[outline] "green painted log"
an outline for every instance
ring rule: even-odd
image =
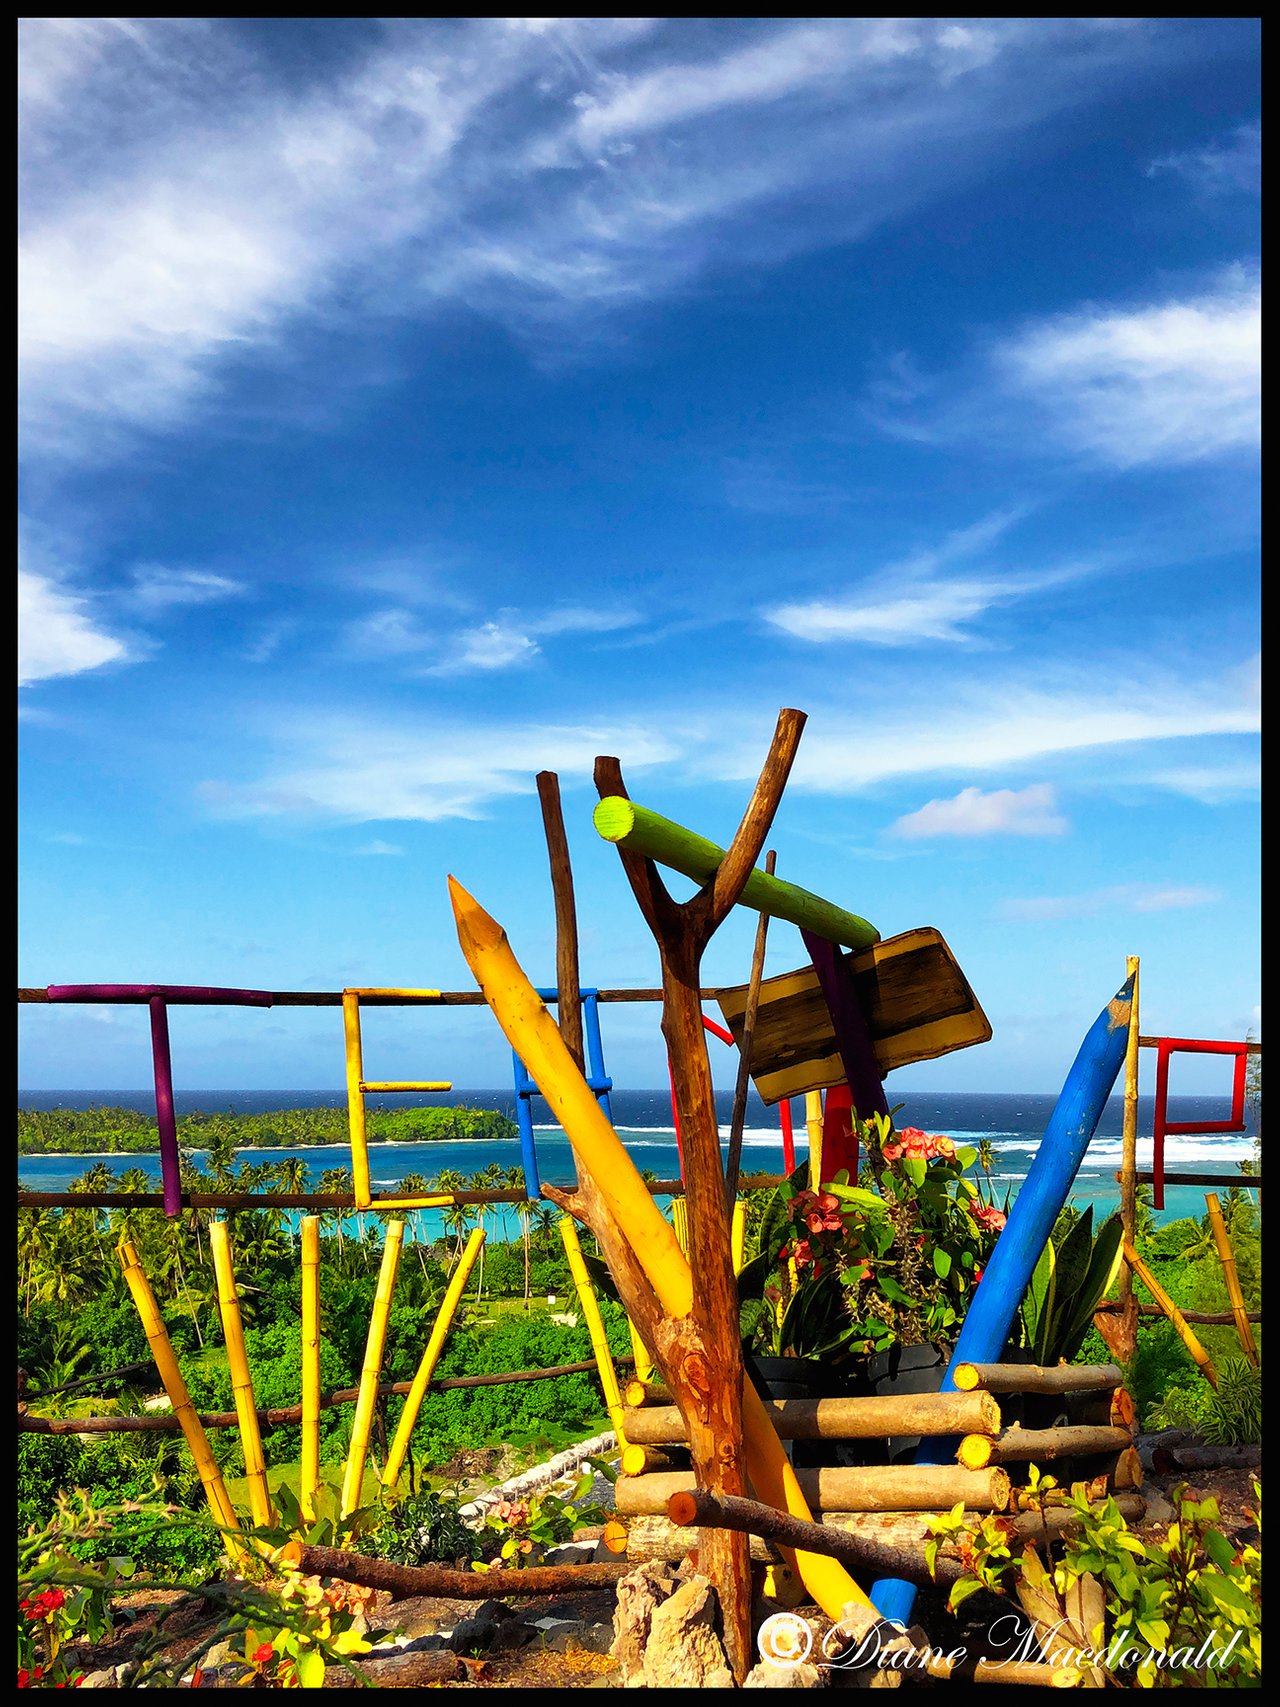
[[[599,801],[592,819],[602,838],[660,863],[701,884],[712,878],[725,857],[725,849],[624,797],[610,796]],[[741,903],[772,917],[783,919],[838,945],[863,949],[881,940],[879,931],[869,922],[834,905],[804,889],[754,869],[741,894]]]

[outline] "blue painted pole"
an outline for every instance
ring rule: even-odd
[[[518,1053],[513,1050],[516,1112],[527,1197],[536,1199],[541,1193],[531,1106],[533,1095],[540,1094]],[[613,1123],[609,1095],[613,1083],[605,1071],[598,1007],[598,991],[594,987],[579,991],[582,1002],[587,1053],[587,1084],[596,1095],[607,1119]],[[544,988],[536,992],[545,1002],[558,996],[557,990]]]
[[[1070,1191],[1125,1056],[1134,983],[1131,976],[1098,1016],[1084,1040],[1066,1080],[1030,1168],[969,1307],[941,1389],[954,1390],[954,1372],[961,1363],[999,1362],[1036,1264]],[[884,1619],[907,1624],[917,1592],[915,1585],[899,1579],[881,1579],[871,1590],[872,1603]],[[915,1458],[917,1463],[944,1463],[952,1457],[955,1443],[943,1436],[923,1440]]]

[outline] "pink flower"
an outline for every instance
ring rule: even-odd
[[[955,1156],[955,1146],[952,1140],[942,1135],[934,1135],[930,1138],[931,1154],[935,1157],[952,1161]]]
[[[982,1229],[999,1233],[1006,1226],[1006,1217],[1003,1212],[993,1205],[980,1205],[971,1211],[973,1218]]]
[[[818,1196],[817,1201],[818,1208],[826,1215],[839,1211],[840,1201],[833,1193],[823,1192]]]
[[[808,1240],[798,1240],[793,1247],[791,1254],[797,1268],[803,1268],[812,1264],[814,1260],[812,1249]]]
[[[889,1162],[893,1162],[899,1159],[903,1153],[903,1146],[896,1142],[891,1142],[882,1146],[882,1157]]]

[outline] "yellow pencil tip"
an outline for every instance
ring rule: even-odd
[[[504,933],[501,927],[450,873],[447,880],[461,948],[470,962],[470,951],[491,948],[503,940]]]

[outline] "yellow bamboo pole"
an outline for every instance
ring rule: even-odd
[[[672,1200],[672,1225],[677,1243],[682,1254],[687,1256],[688,1248],[687,1200],[681,1197]]]
[[[217,1286],[218,1303],[231,1378],[233,1397],[246,1472],[251,1514],[255,1528],[274,1527],[275,1515],[271,1502],[251,1374],[248,1363],[228,1230],[225,1221],[215,1220],[210,1223],[208,1230]]]
[[[1125,1061],[1125,1083],[1123,1109],[1120,1207],[1124,1235],[1131,1241],[1136,1240],[1137,1183],[1136,1179],[1139,1102],[1139,988],[1140,962],[1138,956],[1127,956],[1126,976],[1133,981]],[[1121,1270],[1119,1278],[1119,1300],[1127,1306],[1132,1294],[1133,1272],[1126,1264]],[[1124,1355],[1132,1356],[1133,1344],[1128,1344]]]
[[[821,1185],[823,1122],[822,1096],[820,1091],[812,1091],[805,1094],[805,1120],[809,1144],[809,1179],[810,1189],[817,1191]]]
[[[1209,1355],[1181,1313],[1138,1254],[1131,1241],[1126,1237],[1123,1245],[1125,1257],[1134,1273],[1142,1282],[1160,1308],[1173,1325],[1205,1378],[1216,1388],[1218,1384],[1217,1371]]]
[[[1225,1222],[1216,1193],[1207,1193],[1206,1200],[1209,1218],[1221,1264],[1239,1339],[1246,1358],[1253,1367],[1258,1367],[1258,1355],[1245,1301],[1240,1284],[1236,1262]]]
[[[341,1514],[344,1518],[359,1506],[370,1435],[374,1414],[388,1318],[405,1227],[404,1221],[392,1221],[387,1224],[382,1257],[359,1386],[341,1495]]]
[[[214,1521],[225,1533],[229,1552],[238,1557],[243,1551],[231,1537],[239,1533],[240,1527],[203,1427],[193,1405],[152,1291],[133,1244],[126,1239],[119,1246],[117,1252],[128,1288],[138,1313],[165,1391],[196,1465]]]
[[[305,1518],[312,1523],[316,1518],[315,1499],[319,1484],[319,1423],[321,1388],[320,1361],[319,1266],[319,1217],[304,1217],[301,1223],[301,1304],[302,1326],[301,1384],[302,1423],[299,1503]]]
[[[421,1360],[408,1393],[381,1479],[383,1487],[395,1487],[429,1383],[451,1327],[473,1265],[486,1239],[484,1229],[476,1228],[471,1232],[467,1244],[450,1280]]]
[[[653,1377],[654,1365],[647,1348],[633,1323],[628,1319],[633,1354],[635,1377],[646,1385]]]
[[[346,1075],[354,1202],[356,1207],[367,1207],[371,1200],[371,1189],[363,1084],[362,1049],[358,990],[348,989],[342,992]]]
[[[576,1228],[571,1216],[562,1216],[558,1223],[568,1262],[588,1329],[606,1406],[620,1447],[628,1445],[624,1428],[624,1412],[617,1377],[593,1285],[584,1261]]]
[[[512,953],[502,929],[452,877],[448,878],[461,949],[507,1039],[519,1053],[573,1147],[579,1166],[593,1177],[602,1200],[642,1266],[666,1315],[674,1320],[689,1315],[693,1301],[692,1274],[671,1227],[665,1220],[565,1045],[557,1027]],[[812,1515],[763,1405],[750,1381],[743,1390],[744,1447],[750,1478],[759,1499],[807,1520]],[[798,1552],[795,1561],[806,1587],[827,1614],[837,1619],[849,1600],[868,1606],[869,1599],[841,1564],[821,1556]]]
[[[740,1275],[744,1264],[746,1221],[746,1205],[740,1198],[734,1202],[730,1233],[731,1256],[735,1275]]]

